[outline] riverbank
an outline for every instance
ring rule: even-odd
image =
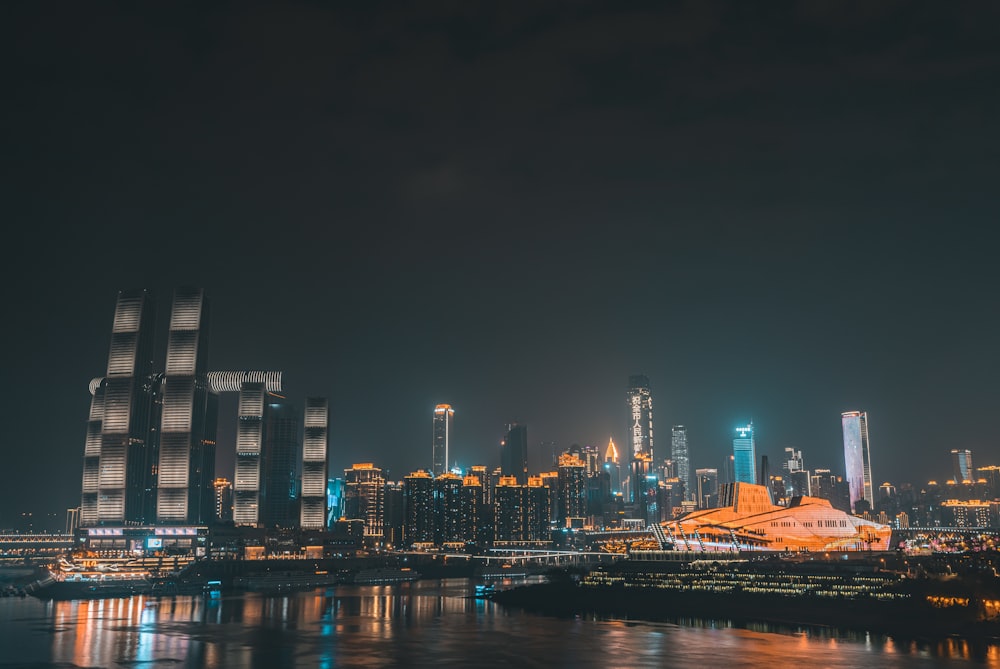
[[[983,601],[949,594],[938,595],[930,583],[907,583],[891,598],[874,594],[840,598],[807,594],[797,595],[739,591],[715,592],[705,589],[671,589],[653,585],[631,586],[621,583],[603,585],[558,578],[548,583],[518,587],[495,593],[491,599],[502,606],[561,618],[584,617],[659,622],[675,622],[687,618],[714,619],[744,627],[753,623],[834,628],[848,631],[869,632],[916,640],[928,640],[955,637],[972,640],[993,641],[1000,639],[1000,621],[984,614]],[[955,583],[950,583],[947,592],[955,592]]]

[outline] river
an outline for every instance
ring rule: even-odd
[[[961,667],[1000,666],[1000,642],[972,644],[956,639],[928,642],[902,641],[888,637],[815,628],[788,628],[760,625],[740,628],[724,621],[682,619],[669,623],[550,618],[508,610],[491,602],[468,598],[473,584],[462,578],[377,586],[340,586],[279,595],[233,594],[215,600],[188,596],[47,602],[31,598],[0,598],[0,667],[195,667],[458,667],[742,667]]]

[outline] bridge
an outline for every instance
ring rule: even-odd
[[[55,557],[62,555],[73,549],[75,540],[73,534],[17,533],[5,533],[0,535],[0,563],[28,563],[40,561],[48,561]]]

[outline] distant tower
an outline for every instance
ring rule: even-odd
[[[653,457],[653,426],[652,403],[649,380],[645,375],[634,375],[629,377],[629,387],[626,394],[631,417],[628,431],[631,441],[631,456],[633,457],[641,453]]]
[[[208,300],[199,288],[179,288],[174,293],[167,347],[166,369],[163,380],[159,459],[157,471],[157,521],[161,523],[208,523],[214,516],[214,478],[218,396],[210,387],[207,378],[208,328]]]
[[[614,493],[622,493],[622,488],[621,473],[619,461],[619,453],[612,439],[609,439],[609,444],[606,453],[602,469],[608,473],[610,490]]]
[[[711,468],[696,469],[697,487],[697,499],[698,509],[714,508],[718,506],[718,493],[719,487],[718,470]]]
[[[693,490],[690,479],[690,463],[686,428],[682,425],[676,425],[672,427],[671,450],[671,458],[676,469],[676,476],[683,483],[689,499]]]
[[[516,478],[518,485],[526,485],[528,476],[528,457],[527,426],[515,423],[507,425],[507,431],[504,439],[501,443],[501,470],[502,476],[512,476]]]
[[[432,473],[435,478],[448,471],[450,437],[452,432],[454,411],[449,404],[439,404],[434,408],[432,434]]]
[[[329,411],[328,400],[323,397],[308,397],[305,404],[302,458],[302,482],[300,512],[300,526],[304,529],[323,529],[326,523],[327,507],[327,464],[329,421]]]
[[[782,469],[787,473],[786,492],[789,498],[797,496],[811,495],[810,480],[809,471],[804,469],[804,463],[801,451],[790,447],[785,447],[785,458],[782,465]]]
[[[81,526],[151,522],[154,516],[153,499],[147,498],[146,489],[152,489],[155,449],[150,423],[152,407],[152,353],[155,306],[145,291],[121,291],[118,295],[113,323],[106,377],[91,382],[92,401],[85,446],[80,521]]]
[[[851,510],[855,509],[857,502],[862,499],[866,500],[870,508],[874,508],[874,497],[872,483],[868,426],[867,416],[866,412],[857,411],[842,412],[842,421],[845,456],[845,464],[846,478],[849,489]]]
[[[733,441],[733,471],[734,481],[752,484],[758,483],[756,475],[756,458],[753,425],[751,421],[748,425],[736,428],[736,437]]]
[[[966,481],[974,482],[976,479],[975,471],[972,464],[972,452],[968,449],[952,449],[951,452],[953,466],[953,470],[956,484],[960,484]]]

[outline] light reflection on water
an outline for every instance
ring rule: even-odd
[[[463,578],[382,586],[347,586],[270,596],[255,593],[227,596],[217,600],[186,596],[57,602],[0,598],[0,666],[157,667],[262,667],[515,666],[538,667],[568,666],[637,667],[647,666],[752,667],[807,661],[814,667],[1000,666],[1000,645],[952,639],[924,643],[820,628],[784,628],[760,624],[740,628],[723,621],[680,618],[668,624],[610,620],[546,618],[504,609],[486,601],[469,598],[473,584]]]

